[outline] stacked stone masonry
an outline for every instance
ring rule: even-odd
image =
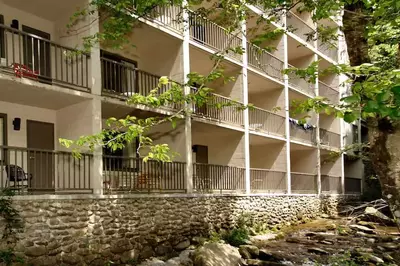
[[[334,214],[339,203],[343,198],[331,196],[322,197],[314,196],[196,196],[190,196],[107,198],[47,199],[14,199],[15,206],[19,210],[25,226],[17,233],[14,249],[17,254],[25,258],[25,262],[34,265],[104,265],[108,260],[120,264],[130,263],[156,255],[160,256],[184,249],[192,243],[195,236],[207,236],[211,231],[232,228],[239,217],[244,214],[249,214],[256,223],[265,223],[270,227],[292,223],[306,219],[311,219],[323,213]]]

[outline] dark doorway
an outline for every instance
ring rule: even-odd
[[[199,145],[194,145],[193,147],[193,151],[195,154],[195,166],[194,168],[195,178],[194,182],[195,188],[201,191],[206,191],[211,189],[210,170],[210,168],[208,164],[208,148],[207,146]]]
[[[30,27],[22,24],[22,31],[31,34],[28,36],[23,36],[23,42],[24,64],[32,70],[39,73],[39,81],[46,83],[51,83],[51,46],[49,41],[50,39],[50,34]]]
[[[28,149],[33,149],[28,151],[28,157],[29,161],[28,166],[28,171],[32,176],[30,188],[34,191],[54,191],[55,164],[54,145],[54,124],[37,121],[27,120],[27,145]]]

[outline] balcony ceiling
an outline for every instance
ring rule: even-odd
[[[65,17],[67,10],[67,12],[71,11],[71,14],[67,14],[71,16],[74,9],[75,11],[78,7],[83,5],[83,0],[56,1],[58,0],[29,0],[31,1],[23,0],[3,0],[3,3],[10,6],[23,11],[34,14],[39,17],[52,21],[56,21],[61,17]]]

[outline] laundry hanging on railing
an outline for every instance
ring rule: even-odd
[[[307,130],[311,130],[314,129],[314,126],[306,123],[300,123],[299,120],[291,118],[289,118],[289,120],[290,124],[297,127],[307,131]]]

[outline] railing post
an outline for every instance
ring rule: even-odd
[[[193,167],[192,144],[192,125],[191,112],[193,108],[192,104],[185,103],[185,108],[188,112],[185,118],[185,141],[186,163],[185,175],[186,177],[185,188],[187,193],[193,193]],[[188,75],[190,72],[190,49],[189,45],[190,35],[190,25],[189,20],[188,5],[186,0],[184,0],[182,4],[183,8],[182,12],[183,20],[183,38],[182,51],[184,83],[185,85],[184,90],[185,96],[191,93],[190,87],[186,86],[188,79]]]

